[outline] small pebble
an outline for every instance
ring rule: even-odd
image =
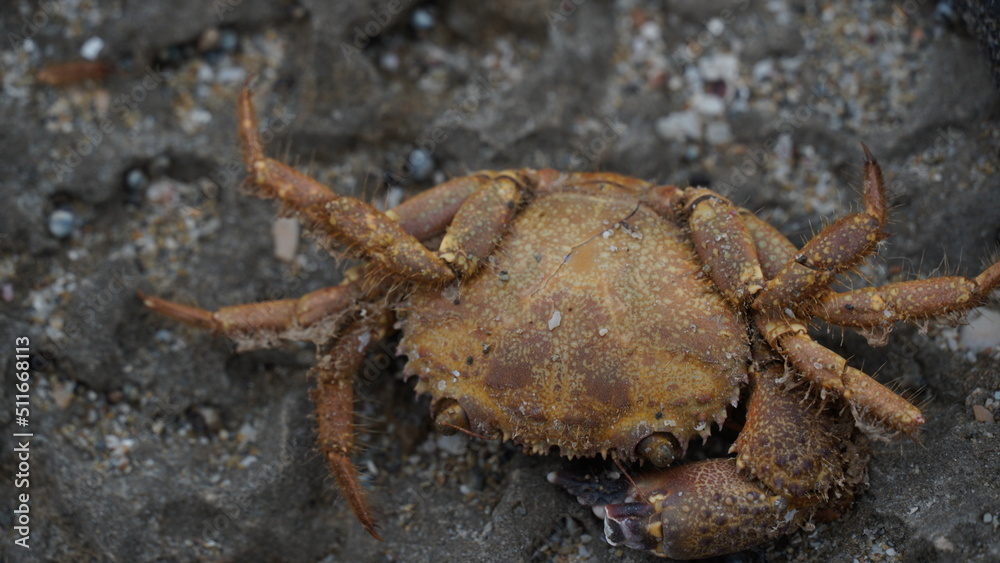
[[[465,454],[468,448],[468,439],[463,435],[458,433],[450,436],[439,435],[436,440],[436,444],[439,449],[451,455],[459,456]]]
[[[103,40],[98,37],[92,37],[83,44],[80,52],[81,56],[86,59],[92,61],[96,60],[99,56],[105,45]]]
[[[235,51],[239,44],[239,36],[234,30],[222,30],[219,36],[218,45],[219,49],[228,52]]]
[[[13,301],[14,297],[14,289],[12,283],[5,283],[2,287],[2,297],[5,302],[9,302]]]
[[[692,111],[684,111],[682,112],[676,112],[660,118],[656,121],[655,130],[658,136],[665,140],[670,141],[701,140],[701,121],[699,115]]]
[[[994,518],[994,516],[990,513],[985,513],[982,518],[984,523],[988,524],[993,522]]]
[[[66,238],[72,233],[74,225],[76,219],[74,214],[67,210],[60,209],[53,212],[50,216],[48,222],[48,227],[51,234],[57,238]]]
[[[432,156],[426,151],[422,149],[415,149],[409,155],[408,160],[412,173],[414,179],[421,180],[425,179],[429,177],[434,168],[434,162]]]
[[[392,72],[398,70],[400,66],[400,57],[395,52],[386,52],[380,56],[379,62],[381,67],[385,70]]]
[[[295,259],[297,252],[297,247],[300,239],[299,234],[299,224],[297,219],[289,217],[283,217],[275,220],[272,226],[272,236],[274,243],[274,256],[279,260],[287,263]]]
[[[210,51],[218,46],[220,35],[218,28],[210,27],[202,32],[196,43],[197,49],[202,52]]]
[[[126,173],[125,178],[126,187],[130,190],[137,191],[144,189],[148,185],[149,179],[143,169],[139,168],[133,168]]]
[[[721,97],[714,95],[702,95],[696,97],[693,102],[692,108],[700,114],[707,116],[722,116],[725,112],[725,102]]]
[[[739,76],[739,60],[737,56],[731,53],[720,53],[703,57],[698,62],[698,68],[703,79],[710,82],[720,80],[732,81]]]
[[[434,27],[435,23],[435,19],[432,13],[428,10],[424,8],[419,8],[413,11],[411,18],[411,23],[415,29],[423,31],[424,30],[428,30]]]
[[[721,145],[729,143],[734,139],[728,123],[724,121],[713,121],[706,126],[705,133],[705,138],[707,142],[713,145]]]
[[[51,394],[53,400],[60,408],[65,409],[70,405],[74,394],[75,386],[75,382],[66,382],[68,383],[54,385]]]
[[[977,422],[985,423],[994,421],[994,415],[988,409],[981,405],[973,405],[972,409]]]

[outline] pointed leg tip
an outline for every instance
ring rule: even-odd
[[[252,92],[251,84],[257,79],[258,73],[254,72],[249,72],[244,82],[242,87],[243,91],[248,93]]]
[[[375,539],[381,542],[385,541],[384,540],[377,531],[377,525],[374,521],[370,522],[363,523],[366,531]]]
[[[862,141],[860,144],[865,154],[866,163],[874,163],[877,161],[873,155],[866,144]]]

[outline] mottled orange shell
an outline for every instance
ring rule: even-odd
[[[457,400],[468,416],[472,432],[511,439],[533,452],[544,452],[555,446],[566,456],[612,455],[621,459],[634,459],[637,442],[654,432],[670,432],[684,445],[694,435],[708,436],[712,421],[722,423],[727,405],[736,403],[750,357],[745,324],[707,278],[686,230],[640,202],[641,185],[627,190],[604,184],[537,197],[517,213],[495,252],[472,277],[440,289],[418,289],[400,311],[403,322],[402,352],[408,356],[407,374],[419,377],[418,391],[430,393],[436,402],[448,397]]]

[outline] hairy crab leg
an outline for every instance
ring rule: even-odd
[[[770,280],[777,276],[789,261],[793,260],[798,250],[792,242],[769,223],[761,219],[749,210],[740,208],[739,213],[754,243],[761,269],[766,280]]]
[[[750,232],[737,210],[728,200],[709,190],[701,188],[693,188],[684,191],[685,207],[690,212],[689,221],[692,239],[703,263],[710,267],[709,274],[714,284],[733,305],[740,307],[764,287],[764,276]]]
[[[836,396],[842,396],[860,415],[867,414],[892,429],[912,436],[924,421],[919,409],[863,372],[848,365],[843,357],[816,342],[808,336],[804,325],[780,319],[772,320],[757,316],[756,321],[758,329],[771,347],[781,353],[804,378],[820,386],[823,392],[831,392]]]
[[[838,325],[864,328],[880,326],[887,327],[900,320],[917,320],[958,311],[965,311],[983,305],[993,291],[1000,287],[1000,261],[988,268],[978,276],[972,279],[956,276],[894,283],[879,287],[872,287],[841,293],[833,293],[824,296],[810,312],[827,321]]]
[[[338,196],[314,180],[278,161],[265,156],[252,102],[250,89],[246,87],[240,93],[238,104],[239,131],[248,172],[248,183],[261,197],[278,198],[288,208],[303,219],[307,228],[315,234],[329,247],[333,243],[345,245],[352,254],[363,259],[372,258],[392,273],[409,281],[424,283],[443,283],[453,279],[454,275],[449,268],[394,219],[379,211],[369,204],[351,197]]]
[[[316,386],[310,394],[316,405],[317,419],[317,431],[320,448],[336,479],[352,511],[368,532],[377,539],[382,540],[376,530],[376,523],[358,480],[358,471],[351,461],[351,455],[354,445],[354,397],[353,380],[360,370],[367,351],[371,344],[384,337],[390,324],[372,316],[351,325],[336,338],[323,347],[318,354],[319,364],[310,372],[316,378]]]
[[[419,240],[426,240],[445,231],[455,215],[467,198],[482,187],[483,176],[474,174],[452,179],[431,189],[422,192],[406,200],[386,212],[387,216],[397,221],[403,229]]]
[[[857,451],[851,450],[841,453],[839,444],[847,443],[854,428],[853,419],[848,419],[839,435],[831,425],[835,418],[823,414],[821,409],[803,407],[801,394],[786,391],[779,382],[785,372],[782,363],[770,362],[758,373],[751,372],[751,394],[748,402],[746,422],[730,452],[738,452],[737,467],[741,470],[747,470],[774,491],[797,498],[797,503],[807,502],[809,497],[816,503],[829,497],[835,486],[853,498],[853,488],[860,480],[849,481],[845,474],[855,462],[861,461]]]
[[[520,180],[516,173],[501,172],[487,174],[480,180],[482,187],[467,198],[458,210],[440,245],[439,256],[452,265],[462,278],[473,274],[479,266],[482,259],[490,255],[500,240],[521,199]]]
[[[358,284],[359,271],[355,270],[347,272],[347,278],[341,284],[314,291],[296,299],[276,300],[224,307],[215,312],[169,301],[137,292],[144,305],[159,314],[230,338],[238,343],[240,351],[272,346],[276,339],[297,340],[312,340],[325,339],[329,334],[312,334],[310,330],[324,321],[335,318],[348,309],[359,297],[371,298],[384,291],[385,287],[375,288],[366,292]]]
[[[830,225],[813,238],[787,262],[779,274],[769,280],[764,290],[759,294],[752,305],[755,310],[767,313],[779,313],[790,303],[799,303],[827,287],[836,275],[850,268],[876,250],[878,243],[887,235],[882,231],[887,219],[887,196],[880,168],[868,149],[862,144],[866,155],[864,177],[864,212],[845,216]]]

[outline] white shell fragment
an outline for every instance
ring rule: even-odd
[[[552,315],[548,322],[548,329],[553,330],[561,324],[561,314],[559,310],[555,310]]]
[[[285,217],[276,219],[272,226],[272,235],[274,243],[274,255],[277,259],[287,263],[293,261],[296,257],[299,240],[299,224],[297,219]]]

